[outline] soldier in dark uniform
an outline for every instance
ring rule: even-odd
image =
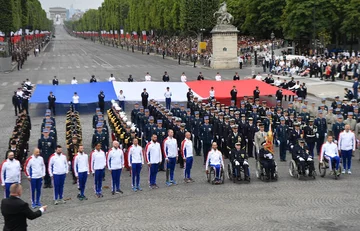
[[[305,123],[309,123],[308,122],[310,118],[310,114],[307,110],[307,107],[306,106],[302,106],[302,110],[300,114],[299,115]]]
[[[67,149],[68,155],[68,162],[69,160],[72,164],[73,163],[73,159],[76,154],[77,156],[77,154],[79,147],[78,138],[76,135],[72,137],[72,141],[68,146],[68,151]],[[73,168],[71,168],[72,175],[73,179],[73,184],[77,184],[77,177],[76,179],[75,174]]]
[[[161,152],[163,152],[163,142],[167,135],[166,129],[162,127],[163,121],[161,120],[157,120],[157,127],[154,134],[158,135],[157,136],[157,140],[159,143],[161,147]],[[159,166],[159,171],[165,171],[164,165],[165,161],[165,158],[162,158],[162,162]],[[163,153],[162,153],[163,155],[165,154]]]
[[[266,141],[265,140],[262,144],[261,143],[262,147],[259,152],[259,155],[260,161],[265,170],[266,174],[266,180],[269,181],[270,179],[272,180],[276,179],[274,178],[275,168],[274,155],[265,147]]]
[[[105,111],[105,95],[103,91],[100,91],[100,94],[98,96],[98,105],[103,115]]]
[[[227,138],[227,152],[223,153],[224,156],[225,154],[225,158],[228,158],[228,152],[234,149],[235,149],[235,144],[238,143],[242,144],[242,148],[243,146],[245,150],[245,143],[246,145],[245,139],[243,135],[244,134],[239,133],[238,130],[238,124],[237,126],[236,124],[231,126],[232,130],[232,131]]]
[[[309,166],[309,176],[311,177],[315,168],[314,167],[314,163],[313,158],[310,153],[307,146],[305,145],[305,141],[302,139],[300,139],[299,142],[300,143],[296,145],[293,150],[292,155],[293,160],[295,160],[299,167],[299,174],[301,175],[305,175],[306,164],[307,165]]]
[[[187,113],[184,119],[182,120],[184,121],[186,125],[185,129],[189,132],[192,133],[193,128],[192,127],[193,122],[194,118],[195,117],[191,115],[191,112],[189,108],[188,109],[187,107],[186,112]]]
[[[256,99],[260,98],[260,91],[258,86],[257,85],[254,91],[253,90],[253,95],[254,99]]]
[[[276,134],[275,132],[277,142],[281,144],[279,144],[280,148],[280,161],[285,162],[286,160],[286,152],[288,141],[288,137],[289,131],[288,127],[285,123],[285,121],[284,117],[281,117],[280,120],[280,124],[276,129]]]
[[[202,145],[201,144],[200,131],[201,133],[201,127],[203,123],[202,119],[199,117],[199,113],[200,112],[196,111],[194,113],[195,116],[192,123],[192,130],[194,138],[194,148],[196,156],[200,156],[201,154],[200,155]]]
[[[337,122],[334,124],[333,125],[332,130],[334,139],[338,140],[339,136],[339,135],[343,130],[344,132],[345,126],[345,125],[343,121],[343,116],[341,115],[337,115]]]
[[[235,169],[238,173],[238,177],[237,180],[239,181],[243,180],[241,179],[240,168],[243,168],[244,172],[244,179],[245,181],[249,181],[250,180],[249,175],[249,170],[248,157],[246,153],[245,147],[243,148],[241,148],[241,144],[242,143],[238,142],[236,143],[235,144],[235,148],[233,148],[230,152],[229,156],[229,160],[232,165],[233,169],[233,176],[235,176]]]
[[[234,85],[232,90],[230,91],[231,101],[235,101],[234,102],[235,107],[237,104],[237,90],[235,85]]]
[[[264,131],[267,132],[270,130],[270,125],[272,125],[272,131],[274,128],[273,124],[272,113],[269,111],[267,111],[266,114],[266,118],[263,119]]]
[[[317,128],[317,132],[318,136],[316,142],[316,144],[317,154],[320,155],[321,147],[324,142],[325,138],[327,135],[327,122],[325,118],[324,119],[322,110],[319,110],[318,113],[318,118],[315,119],[314,124]]]
[[[48,103],[49,101],[48,109],[52,110],[53,115],[56,116],[56,112],[55,107],[56,98],[53,94],[53,92],[50,92],[50,95],[48,97]]]
[[[38,140],[38,147],[40,151],[41,156],[43,157],[46,168],[46,170],[48,169],[48,162],[50,157],[55,151],[56,146],[55,142],[53,138],[49,137],[49,130],[45,129],[43,131],[43,137]],[[48,171],[45,171],[46,173],[45,177],[44,178],[44,188],[52,188],[51,181]]]
[[[151,141],[151,139],[152,135],[156,133],[156,125],[154,123],[154,119],[151,115],[149,118],[149,123],[146,125],[145,130],[145,141],[146,143]]]
[[[243,134],[244,134],[246,142],[247,142],[247,152],[249,157],[252,158],[253,158],[254,140],[255,132],[256,134],[257,130],[256,124],[253,123],[253,118],[251,117],[248,119],[249,121],[245,129]]]
[[[209,124],[209,118],[210,117],[206,116],[204,118],[204,123],[201,127],[200,130],[200,134],[201,142],[203,147],[204,161],[204,166],[205,164],[207,159],[207,155],[210,150],[213,138],[213,128],[211,124]]]
[[[147,91],[146,92],[146,88],[144,88],[142,93],[141,94],[142,102],[142,106],[145,108],[149,107],[148,106],[148,101],[149,95]]]
[[[296,145],[298,141],[302,136],[303,135],[303,131],[300,128],[300,124],[296,123],[294,123],[294,129],[290,130],[289,133],[289,149],[291,152]]]
[[[178,162],[180,166],[180,168],[184,168],[184,161],[180,152],[181,146],[182,141],[185,139],[185,135],[187,131],[186,131],[185,127],[186,125],[185,123],[181,123],[180,126],[180,130],[175,133],[175,138],[177,142],[177,144],[179,149]]]
[[[134,123],[136,122],[137,118],[137,114],[139,111],[139,105],[140,104],[136,103],[134,104],[134,108],[131,113],[131,122]]]
[[[96,145],[96,144],[101,143],[101,150],[105,152],[105,154],[108,150],[109,145],[109,141],[106,133],[103,132],[103,124],[98,123],[96,127],[97,127],[96,131],[93,135],[92,140],[92,149],[94,149]]]

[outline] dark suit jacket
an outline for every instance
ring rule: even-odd
[[[1,211],[4,218],[5,223],[3,231],[26,231],[27,229],[27,219],[33,220],[41,216],[42,212],[39,210],[35,212],[30,209],[28,203],[25,202],[19,198],[13,196],[10,196],[10,197],[2,200],[1,205]]]

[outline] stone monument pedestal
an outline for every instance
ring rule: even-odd
[[[238,32],[239,32],[235,26],[228,24],[221,24],[215,26],[211,32],[212,34],[212,54],[211,67],[215,69],[230,69],[239,67],[237,53],[237,36]]]

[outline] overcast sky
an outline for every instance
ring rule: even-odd
[[[72,3],[74,8],[75,9],[79,9],[83,10],[88,9],[97,9],[101,4],[104,0],[60,0],[62,1],[56,0],[40,0],[41,3],[43,8],[46,12],[48,12],[50,7],[63,7],[67,9],[69,9],[71,5]]]

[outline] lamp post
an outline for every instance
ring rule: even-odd
[[[272,43],[271,48],[271,52],[272,56],[270,57],[272,57],[272,61],[274,61],[274,42],[275,36],[273,32],[271,34],[271,39]]]

